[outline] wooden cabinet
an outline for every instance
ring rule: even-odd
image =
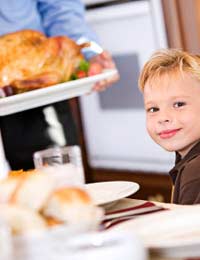
[[[200,53],[200,0],[162,0],[166,28],[168,39],[169,47],[174,48],[178,48],[195,53]]]

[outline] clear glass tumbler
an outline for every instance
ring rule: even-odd
[[[83,166],[82,159],[81,151],[79,146],[75,145],[76,146],[55,147],[40,151],[35,152],[33,156],[34,164],[36,169],[40,169],[44,172],[54,175],[56,177],[57,185],[58,187],[67,186],[79,186],[84,184],[85,182]]]

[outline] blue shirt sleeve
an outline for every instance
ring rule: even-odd
[[[97,42],[99,41],[97,36],[91,29],[87,23],[85,19],[85,9],[83,3],[79,0],[38,0],[37,2],[38,6],[37,6],[40,13],[44,30],[47,36],[65,35],[75,40],[77,40],[82,37],[86,38],[93,41]],[[88,51],[88,52],[84,53],[87,59],[95,54]]]

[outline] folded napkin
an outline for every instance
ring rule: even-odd
[[[102,225],[104,229],[107,229],[113,227],[113,226],[125,221],[135,218],[137,216],[151,213],[156,212],[163,210],[165,210],[165,208],[156,205],[152,202],[145,202],[143,203],[135,206],[129,207],[124,208],[108,212],[106,214],[103,221]]]
[[[121,205],[126,205],[126,207],[120,207],[119,210],[111,210],[106,215],[103,222],[103,226],[105,230],[110,229],[115,232],[132,232],[141,239],[146,248],[150,249],[150,252],[165,258],[180,258],[190,260],[194,260],[193,257],[198,260],[200,260],[200,223],[199,219],[200,213],[200,205],[186,205],[182,206],[174,205],[168,205],[164,203],[157,203],[140,201],[140,204],[135,206],[133,201],[133,207],[123,201]]]
[[[173,210],[166,210],[152,214],[147,215],[143,214],[142,216],[132,220],[114,226],[112,230],[132,231],[140,237],[143,241],[146,246],[150,248],[155,248],[185,245],[192,245],[197,244],[200,250],[200,223],[199,219],[200,213],[200,205],[194,205],[182,208],[178,208]]]

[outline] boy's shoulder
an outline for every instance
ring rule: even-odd
[[[187,161],[186,161],[185,165],[189,167],[194,167],[200,165],[200,153],[198,154],[197,154],[192,157]]]
[[[183,171],[182,169],[182,174],[181,178],[185,183],[194,181],[198,179],[200,179],[200,154],[192,158],[184,164]]]

